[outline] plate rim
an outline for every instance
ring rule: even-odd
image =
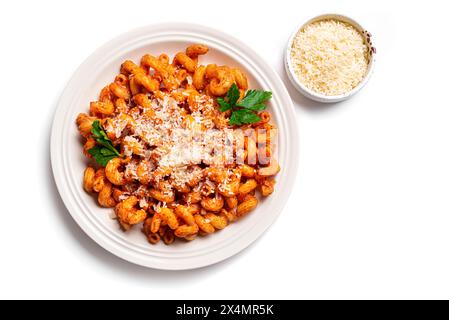
[[[149,25],[133,29],[115,37],[99,47],[83,61],[70,78],[60,96],[54,114],[52,125],[50,142],[51,164],[54,178],[58,192],[68,212],[84,232],[94,241],[107,251],[129,262],[146,267],[163,270],[186,270],[200,268],[220,262],[242,251],[263,235],[279,216],[292,192],[298,169],[298,162],[299,147],[295,140],[299,138],[296,120],[296,113],[290,96],[283,82],[275,70],[267,63],[252,49],[241,41],[230,35],[217,29],[197,24],[187,23],[168,22]],[[153,30],[166,29],[180,30],[180,28],[187,33],[196,33],[205,36],[211,36],[233,47],[238,53],[254,62],[261,70],[265,77],[272,80],[276,85],[278,90],[282,91],[282,100],[287,103],[282,105],[280,113],[287,120],[288,128],[286,132],[290,138],[288,158],[293,159],[290,163],[288,179],[290,183],[286,190],[282,190],[283,196],[283,203],[278,204],[277,212],[272,213],[268,222],[239,245],[228,248],[224,247],[220,248],[221,254],[211,259],[200,258],[188,259],[181,264],[145,259],[131,252],[127,252],[106,238],[101,236],[98,231],[78,214],[76,206],[81,204],[73,204],[74,196],[68,192],[68,180],[63,179],[63,168],[61,151],[63,147],[61,134],[64,130],[57,119],[64,115],[64,101],[72,96],[78,85],[76,80],[83,73],[83,69],[109,48],[117,47],[123,39],[133,39],[142,34],[149,33]]]

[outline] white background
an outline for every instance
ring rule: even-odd
[[[0,83],[2,155],[1,163],[0,298],[145,298],[152,299],[297,298],[449,298],[449,105],[447,99],[449,87],[448,19],[444,1],[219,1],[128,1],[2,1],[0,5],[1,72]],[[259,52],[283,78],[296,106],[300,148],[299,171],[294,191],[281,216],[262,238],[237,256],[211,267],[186,272],[161,272],[132,265],[106,252],[86,236],[68,214],[57,193],[50,170],[49,151],[49,132],[57,99],[74,70],[96,48],[113,37],[135,27],[163,21],[180,21],[201,23],[234,35]],[[326,12],[338,12],[360,20],[373,34],[378,53],[375,73],[365,89],[350,101],[328,106],[308,101],[293,90],[286,78],[282,65],[283,50],[290,34],[301,21]]]

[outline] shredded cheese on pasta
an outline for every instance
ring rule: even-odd
[[[226,152],[232,156],[233,145],[227,144],[228,134],[232,135],[233,131],[227,128],[221,129],[217,128],[213,120],[219,115],[215,109],[213,99],[205,95],[199,95],[197,99],[197,109],[191,114],[195,124],[201,126],[203,130],[192,130],[184,128],[185,114],[181,114],[177,101],[168,95],[162,99],[152,98],[151,107],[155,113],[155,118],[150,118],[142,114],[132,114],[135,124],[134,133],[126,132],[127,120],[119,114],[113,118],[112,122],[105,127],[106,132],[112,132],[118,137],[123,137],[124,154],[129,157],[139,151],[143,159],[147,160],[150,165],[156,163],[158,168],[169,168],[172,185],[182,186],[196,177],[202,176],[202,171],[196,164],[201,163],[209,165],[222,165],[223,151],[216,154],[217,148]],[[137,168],[137,162],[131,161],[125,167],[125,176],[138,181]],[[139,190],[130,190],[130,194],[137,194]],[[157,168],[147,168],[149,174]],[[140,141],[145,142],[150,148],[145,147]],[[155,180],[159,180],[165,176],[160,176]]]

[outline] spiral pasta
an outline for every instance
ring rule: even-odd
[[[99,205],[106,208],[114,208],[117,221],[125,232],[139,224],[149,243],[169,245],[178,240],[190,241],[219,231],[253,211],[258,205],[260,196],[266,197],[274,193],[275,177],[281,167],[273,157],[274,149],[272,145],[276,133],[269,111],[258,112],[260,121],[244,126],[241,131],[229,124],[230,112],[221,112],[216,99],[225,96],[234,83],[238,89],[239,100],[243,98],[249,87],[247,76],[241,68],[211,64],[200,64],[200,57],[208,53],[209,48],[201,44],[192,44],[184,51],[176,53],[172,61],[166,53],[157,55],[145,54],[139,64],[127,59],[121,64],[120,71],[111,83],[103,87],[97,100],[90,103],[88,112],[79,114],[75,121],[83,141],[83,152],[90,162],[83,174],[83,187],[86,192],[96,197]],[[94,163],[95,147],[102,157],[110,157],[103,167]],[[95,122],[105,134],[93,134]],[[116,148],[117,154],[112,153],[111,148]],[[226,162],[229,155],[234,161]],[[199,144],[203,148],[196,154]],[[108,150],[101,149],[110,143]]]

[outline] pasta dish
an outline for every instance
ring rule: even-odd
[[[185,51],[177,53],[172,60],[165,53],[155,56],[146,53],[138,64],[129,60],[123,62],[116,78],[102,89],[97,100],[90,103],[89,113],[80,113],[75,121],[84,142],[83,152],[89,160],[84,173],[83,184],[85,191],[95,196],[100,207],[113,208],[115,217],[124,232],[134,227],[141,228],[149,243],[155,244],[161,241],[168,245],[177,240],[192,240],[199,236],[205,236],[220,230],[254,210],[261,199],[273,193],[275,184],[274,176],[279,172],[280,167],[274,156],[275,152],[276,127],[270,122],[271,117],[266,104],[271,98],[271,91],[251,90],[245,73],[237,67],[212,64],[203,65],[199,63],[200,56],[207,54],[209,48],[200,44],[191,44]]]

